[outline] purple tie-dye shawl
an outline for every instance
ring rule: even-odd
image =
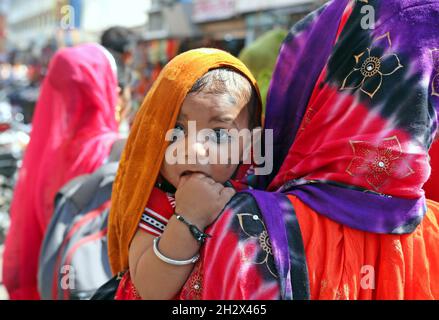
[[[425,213],[425,200],[420,189],[429,174],[428,158],[427,154],[437,127],[436,111],[439,107],[439,69],[439,2],[430,0],[380,1],[346,1],[340,0],[331,2],[293,28],[281,50],[269,93],[265,128],[274,130],[274,172],[270,179],[278,175],[271,187],[295,195],[317,212],[345,225],[368,232],[401,234],[412,232],[421,221]],[[414,144],[420,145],[422,155],[417,162],[424,161],[418,192],[420,196],[404,197],[347,182],[329,179],[310,179],[311,171],[300,177],[291,173],[298,165],[289,159],[289,154],[296,152],[297,141],[300,137],[298,132],[305,122],[313,122],[306,115],[310,108],[318,109],[317,102],[310,106],[310,100],[323,69],[326,75],[324,83],[345,95],[349,94],[355,99],[349,111],[354,110],[356,101],[365,102],[371,113],[379,113],[386,123],[386,130],[398,130],[410,136]],[[356,65],[355,57],[369,49],[372,63],[375,57],[382,69],[389,63],[384,57],[389,51],[396,65],[388,74],[382,73],[380,86],[375,86],[373,77],[365,77],[367,70],[361,70],[364,54]],[[374,29],[364,29],[365,13],[373,9],[375,20]],[[365,118],[363,123],[351,122],[348,126],[373,126]],[[347,19],[337,41],[336,34],[342,19]],[[313,152],[320,152],[321,148],[314,148]],[[409,183],[401,179],[400,184]],[[416,151],[403,150],[407,153]],[[343,174],[348,175],[349,169]]]

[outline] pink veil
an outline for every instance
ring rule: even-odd
[[[118,137],[118,125],[114,115],[117,102],[117,82],[116,73],[104,48],[93,44],[89,44],[71,48],[61,49],[53,58],[38,101],[34,117],[30,143],[26,151],[11,207],[11,228],[7,236],[4,255],[3,278],[11,299],[39,299],[37,287],[37,271],[40,248],[45,231],[54,210],[54,198],[58,190],[70,180],[80,175],[92,172],[101,166],[110,153],[112,145]]]

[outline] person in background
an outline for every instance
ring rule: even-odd
[[[261,92],[261,96],[263,103],[263,113],[265,113],[266,100],[269,87],[273,72],[281,45],[288,33],[286,30],[280,29],[275,29],[265,33],[248,46],[243,49],[238,57],[251,71],[254,75],[258,83]]]
[[[54,280],[53,276],[54,270],[58,275],[59,280],[63,277],[62,270],[57,270],[52,263],[57,258],[56,254],[63,254],[59,251],[65,245],[64,241],[72,241],[62,237],[71,227],[68,221],[78,214],[86,214],[81,210],[94,210],[101,209],[103,199],[110,200],[111,194],[107,192],[108,184],[114,180],[115,168],[114,163],[119,161],[124,148],[129,130],[131,111],[131,92],[130,69],[132,33],[128,29],[120,27],[114,27],[104,31],[100,44],[105,47],[109,59],[115,61],[117,67],[118,81],[118,96],[116,108],[116,118],[119,124],[119,132],[122,136],[114,142],[110,154],[103,165],[91,174],[86,174],[66,183],[59,192],[54,215],[45,235],[40,255],[38,278],[40,295],[44,299],[57,299],[71,297],[72,292],[64,289],[58,284],[58,292],[54,294],[53,287]],[[93,275],[93,284],[89,282],[80,282],[74,291],[77,296],[85,297],[94,284],[99,283],[99,279],[105,279],[108,275],[108,256],[99,250],[92,258],[73,264],[75,269],[79,274]],[[84,238],[85,233],[83,238],[76,238],[79,244]],[[95,228],[102,227],[89,222]],[[101,179],[101,183],[96,183],[96,179]],[[68,205],[72,202],[76,203],[72,206]],[[100,203],[96,207],[90,205]],[[105,215],[105,209],[100,213]],[[76,255],[82,250],[78,249]],[[83,289],[82,284],[88,289]],[[98,232],[96,228],[92,231]]]
[[[101,45],[108,50],[115,59],[117,67],[117,74],[119,89],[119,96],[118,103],[116,108],[117,118],[121,123],[120,131],[121,130],[122,135],[127,136],[133,115],[131,114],[132,110],[132,95],[131,88],[133,77],[132,65],[133,55],[133,45],[135,40],[135,36],[133,32],[127,28],[123,27],[115,26],[104,31],[101,36]]]
[[[115,141],[119,139],[116,109],[118,98],[117,65],[110,53],[100,45],[90,44],[59,50],[51,61],[36,108],[30,142],[25,154],[23,165],[20,171],[11,206],[11,227],[6,239],[3,266],[3,280],[11,299],[39,299],[37,284],[38,257],[42,240],[54,209],[54,197],[58,190],[67,182],[80,175],[93,172],[106,161]]]

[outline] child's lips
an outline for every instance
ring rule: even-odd
[[[203,172],[199,171],[193,171],[187,170],[182,173],[180,177],[191,176],[189,175],[197,174],[201,174],[207,177],[211,177],[210,176]]]

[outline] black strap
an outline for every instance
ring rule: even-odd
[[[95,293],[91,298],[90,300],[114,300],[117,291],[121,280],[124,274],[125,273],[119,273],[98,289]]]
[[[288,221],[286,221],[287,234],[289,246],[289,251],[291,270],[291,283],[293,291],[293,300],[309,300],[310,296],[309,275],[307,266],[306,255],[299,223],[293,206],[288,199],[288,203],[290,207],[288,210]]]

